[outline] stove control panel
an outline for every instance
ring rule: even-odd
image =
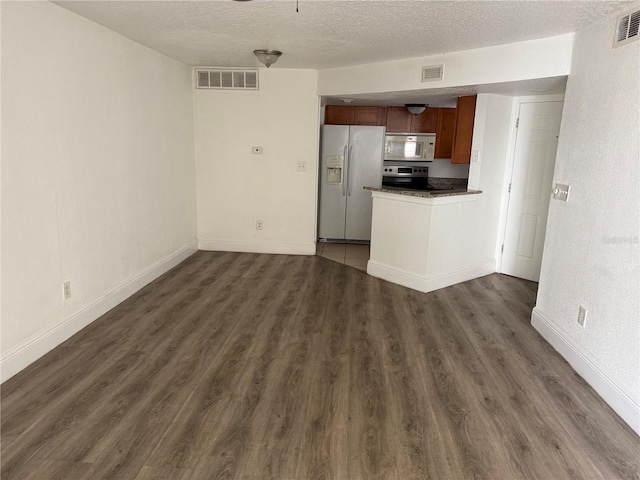
[[[428,167],[401,166],[383,166],[383,176],[394,176],[417,177],[428,177]]]

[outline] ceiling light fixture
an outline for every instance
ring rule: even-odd
[[[416,115],[418,115],[424,112],[428,105],[429,104],[405,104],[405,106],[410,113]]]
[[[277,50],[262,49],[258,49],[253,51],[253,52],[261,63],[262,63],[268,68],[277,61],[282,54],[282,52]]]

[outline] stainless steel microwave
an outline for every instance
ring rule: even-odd
[[[419,135],[386,135],[385,140],[385,145],[384,160],[413,161],[431,161],[434,159],[436,134],[421,134]]]

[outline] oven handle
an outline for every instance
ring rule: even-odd
[[[349,160],[347,168],[347,183],[348,181],[347,188],[348,196],[351,196],[351,162],[352,146],[350,146],[349,149]]]
[[[427,175],[414,174],[404,173],[388,173],[383,175],[386,177],[401,178],[427,178]]]

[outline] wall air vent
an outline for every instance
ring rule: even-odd
[[[616,33],[614,43],[614,47],[615,47],[627,44],[637,40],[640,38],[639,32],[640,22],[640,10],[629,12],[618,17],[616,28]]]
[[[422,66],[421,82],[438,81],[443,79],[444,69],[444,64],[438,65]]]
[[[199,89],[229,89],[252,90],[258,90],[258,69],[246,70],[240,70],[213,68],[196,68],[196,87]]]

